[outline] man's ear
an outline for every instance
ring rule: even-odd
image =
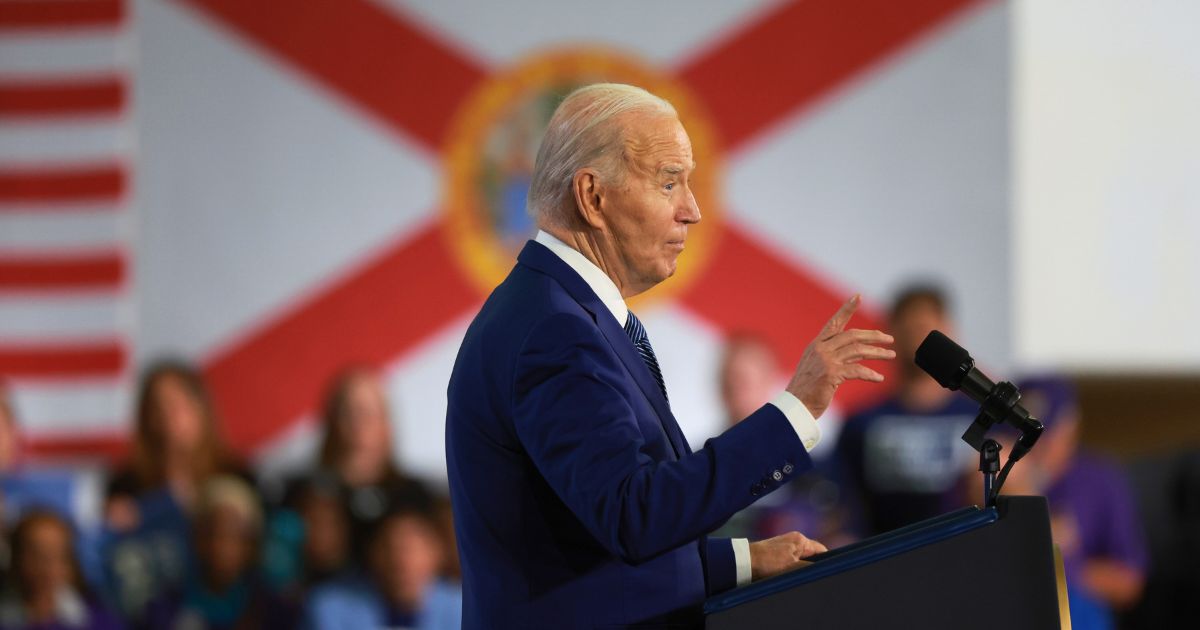
[[[585,168],[577,171],[572,180],[572,190],[578,215],[583,222],[594,229],[603,229],[605,222],[603,211],[602,195],[598,171],[591,168]]]

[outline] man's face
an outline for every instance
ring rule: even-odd
[[[897,364],[902,371],[913,372],[918,371],[913,362],[916,350],[932,330],[938,329],[949,335],[954,334],[951,323],[943,312],[932,302],[923,299],[915,301],[903,309],[890,324],[891,332],[895,339],[894,347],[898,358]]]
[[[602,207],[613,270],[621,279],[622,292],[628,297],[643,292],[674,274],[678,255],[683,251],[689,225],[700,221],[700,212],[690,186],[690,178],[695,167],[690,140],[679,121],[675,117],[658,114],[638,113],[627,115],[625,143],[624,177],[607,188]]]

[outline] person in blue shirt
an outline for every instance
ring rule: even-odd
[[[203,488],[210,480],[225,475],[237,476],[253,485],[249,471],[237,460],[221,438],[216,410],[199,369],[185,362],[168,360],[153,363],[142,376],[128,461],[118,467],[108,481],[104,508],[105,534],[101,547],[109,595],[128,619],[138,619],[149,601],[171,588],[180,587],[194,561],[190,548],[192,516]]]
[[[386,513],[375,525],[367,542],[363,571],[358,575],[337,580],[317,587],[311,592],[307,605],[305,627],[311,630],[328,630],[360,628],[408,628],[416,630],[458,630],[462,624],[462,595],[458,585],[442,578],[446,557],[433,502],[410,496],[394,497]]]

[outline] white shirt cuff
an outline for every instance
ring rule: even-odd
[[[806,450],[811,452],[820,441],[821,433],[816,420],[808,409],[792,394],[785,390],[769,402],[775,406],[782,412],[789,421]]]
[[[739,587],[749,584],[752,577],[750,553],[749,541],[745,538],[732,538],[731,541],[735,564],[736,585]]]

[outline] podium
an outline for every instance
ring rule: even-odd
[[[966,508],[814,556],[811,565],[710,598],[703,606],[707,630],[754,630],[839,628],[1005,629],[1031,630],[1069,628],[1061,566],[1051,541],[1048,507],[1044,497],[999,497],[994,508]]]

